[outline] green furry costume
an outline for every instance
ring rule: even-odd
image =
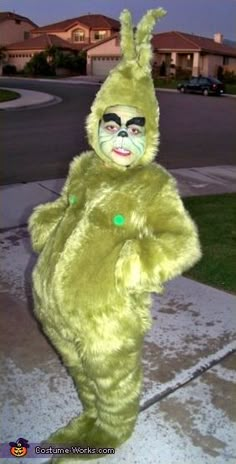
[[[201,254],[196,226],[184,208],[172,176],[161,166],[152,162],[157,152],[159,136],[158,126],[159,110],[151,75],[151,32],[156,20],[165,13],[162,9],[148,11],[138,25],[134,34],[129,12],[125,9],[121,15],[121,45],[123,59],[109,76],[98,92],[87,120],[87,133],[92,150],[75,157],[71,163],[69,173],[60,198],[53,202],[36,207],[29,220],[33,248],[40,255],[33,273],[33,291],[35,303],[35,312],[45,332],[60,354],[75,382],[84,412],[49,438],[47,442],[99,447],[117,447],[131,435],[137,418],[142,381],[141,356],[144,335],[151,326],[150,308],[150,292],[162,293],[164,282],[179,275],[198,261]],[[139,109],[146,122],[146,142],[143,155],[134,159],[131,165],[120,165],[104,155],[98,135],[101,120],[107,108],[116,105],[128,105]]]

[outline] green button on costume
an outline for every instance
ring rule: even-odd
[[[129,12],[125,9],[121,15],[121,46],[123,58],[104,83],[97,94],[86,123],[89,142],[92,150],[75,157],[70,165],[69,173],[60,197],[54,202],[38,206],[28,220],[33,249],[40,255],[33,272],[33,291],[36,315],[45,333],[54,345],[74,380],[84,410],[80,417],[75,410],[75,418],[48,438],[49,443],[98,447],[117,447],[131,436],[137,419],[142,381],[141,358],[144,335],[151,326],[150,305],[150,292],[162,293],[165,282],[179,275],[197,262],[201,256],[197,229],[181,201],[174,178],[160,165],[153,162],[158,150],[159,136],[159,109],[151,76],[151,32],[156,20],[165,14],[162,9],[148,11],[134,30]],[[119,106],[134,111],[128,120],[122,120],[121,113],[106,109]],[[66,399],[61,397],[61,408],[66,410]],[[54,458],[54,462],[66,462],[66,457]],[[109,145],[114,139],[114,146],[109,157]],[[73,455],[74,462],[81,458]]]

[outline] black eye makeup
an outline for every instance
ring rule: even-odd
[[[119,125],[120,127],[121,125],[121,120],[119,116],[115,113],[106,113],[108,114],[104,114],[102,118],[105,123],[108,122],[110,122],[111,124],[112,121]]]
[[[134,125],[143,127],[145,124],[145,117],[135,117],[127,121],[126,126],[127,127],[131,125]]]

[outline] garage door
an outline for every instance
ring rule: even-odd
[[[120,59],[120,57],[99,57],[97,56],[92,58],[92,74],[96,76],[107,76],[110,70],[115,67],[118,63]]]

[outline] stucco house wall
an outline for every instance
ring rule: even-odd
[[[38,50],[34,52],[35,51],[29,50],[12,50],[8,52],[8,64],[15,65],[18,72],[19,71],[23,70],[23,69],[26,63],[28,63],[35,53],[38,53],[44,50]]]
[[[87,27],[78,23],[74,26],[66,31],[55,31],[57,30],[50,32],[59,37],[61,37],[60,38],[69,42],[79,43],[83,43],[82,41],[80,42],[76,42],[73,38],[73,33],[80,30],[84,32],[84,42],[87,43],[95,43],[99,41],[95,38],[95,34],[96,32],[95,30],[91,30]],[[104,32],[104,38],[108,38],[111,36],[112,32],[111,30],[107,30],[105,31]],[[35,37],[39,36],[44,33],[37,32],[31,33],[31,37]]]
[[[217,55],[208,55],[208,70],[207,74],[211,76],[213,76],[217,75],[217,72],[218,66],[223,66],[223,56]]]
[[[119,57],[121,56],[121,52],[118,38],[114,36],[114,38],[106,42],[99,44],[95,47],[87,50],[87,74],[89,75],[93,74],[93,59],[95,59],[98,57],[108,58],[109,57]]]
[[[85,42],[88,42],[89,40],[89,29],[84,26],[81,25],[81,26],[77,24],[77,25],[71,28],[66,31],[55,31],[51,32],[52,34],[56,35],[62,39],[68,41],[68,42],[72,42],[73,31],[80,30],[84,32]],[[32,38],[37,37],[45,33],[46,32],[38,32],[40,33],[35,32],[31,34],[31,36]],[[49,34],[50,32],[50,31],[48,32]]]
[[[228,65],[224,65],[223,67],[224,71],[232,72],[236,73],[236,59],[231,59],[230,58],[229,63]]]
[[[8,20],[4,20],[6,21],[0,23],[0,45],[7,45],[11,43],[18,42],[22,41],[29,37],[27,37],[27,36],[34,27],[33,25],[26,21],[22,20],[20,20],[20,24],[16,23],[14,19],[10,19]]]

